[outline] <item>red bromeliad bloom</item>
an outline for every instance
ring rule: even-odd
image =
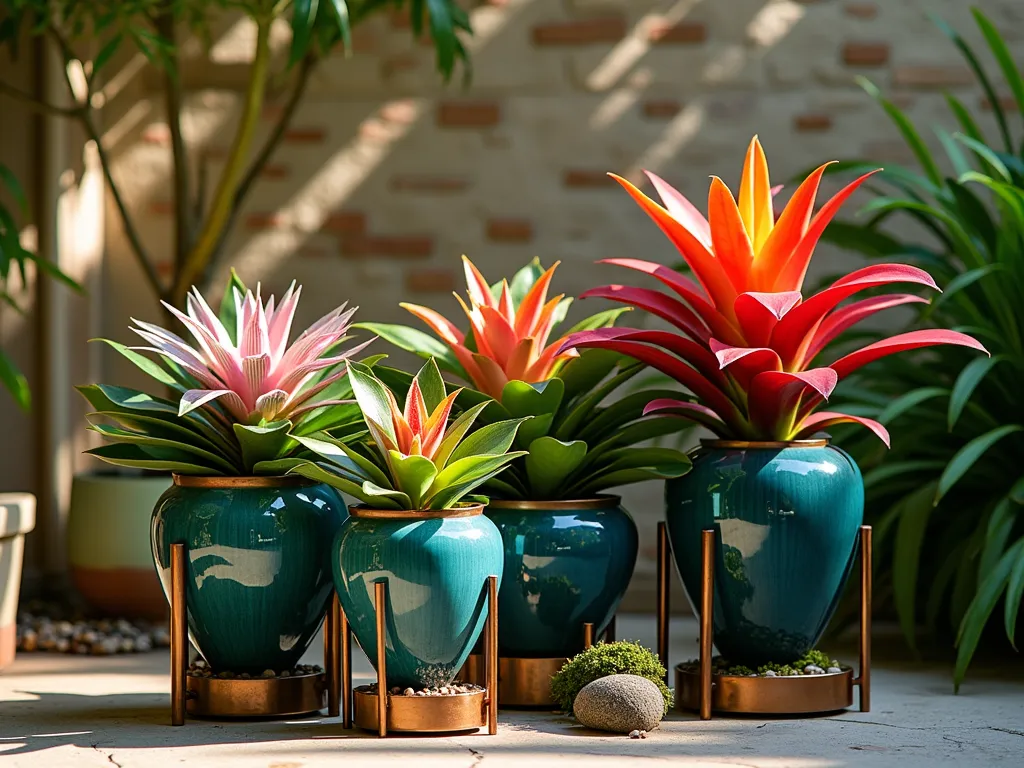
[[[544,271],[516,307],[506,279],[500,285],[500,292],[495,296],[486,280],[468,258],[463,255],[469,304],[455,294],[470,322],[474,351],[467,346],[465,334],[438,312],[423,306],[406,303],[400,305],[424,322],[450,347],[475,387],[480,391],[500,401],[505,384],[513,380],[532,382],[545,381],[555,375],[566,360],[577,355],[574,351],[558,352],[563,338],[547,343],[556,318],[556,311],[564,295],[548,299],[546,295],[557,264]]]
[[[417,379],[413,378],[406,400],[404,412],[399,406],[390,389],[383,388],[387,396],[391,419],[388,425],[377,424],[371,417],[363,414],[373,438],[384,451],[395,450],[405,457],[414,455],[434,459],[445,437],[450,413],[454,402],[461,390],[452,392],[436,405],[432,412],[428,409]],[[390,432],[394,434],[394,441],[389,436]]]
[[[753,440],[789,440],[805,438],[838,422],[856,422],[869,428],[888,445],[888,432],[875,420],[815,409],[828,398],[840,378],[887,354],[939,344],[954,344],[986,351],[978,341],[960,332],[932,329],[899,334],[846,355],[826,366],[814,367],[815,360],[830,342],[857,322],[884,308],[926,300],[906,293],[874,296],[839,306],[860,291],[893,283],[912,283],[939,289],[927,273],[909,265],[877,264],[858,269],[805,300],[801,291],[814,246],[841,205],[874,171],[854,180],[814,213],[815,196],[826,164],[817,169],[800,185],[776,221],[766,159],[756,136],[748,149],[737,201],[721,179],[712,177],[707,219],[680,193],[654,174],[647,173],[664,204],[663,208],[623,178],[612,175],[676,245],[700,284],[663,265],[631,258],[602,261],[654,276],[675,295],[639,287],[610,285],[587,291],[582,297],[601,297],[642,309],[669,322],[677,331],[608,328],[572,334],[559,350],[592,347],[610,349],[632,356],[672,377],[697,396],[699,403],[661,399],[648,404],[646,412],[670,411],[704,425],[722,438]]]

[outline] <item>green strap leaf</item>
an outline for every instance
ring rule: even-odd
[[[384,432],[390,440],[397,443],[393,424],[391,400],[388,396],[388,391],[384,384],[375,377],[370,369],[357,363],[349,365],[349,376],[351,381],[353,393],[361,410],[366,418],[376,423]]]
[[[465,411],[449,424],[444,437],[434,456],[434,462],[438,467],[443,469],[447,464],[452,453],[472,426],[480,413],[488,406],[488,402],[481,402]]]
[[[620,307],[600,312],[583,319],[566,331],[565,335],[583,331],[595,330],[601,328],[613,326],[617,320],[622,314],[632,311],[633,307]]]
[[[331,8],[338,27],[338,31],[342,41],[344,50],[346,55],[350,55],[352,50],[351,31],[351,25],[349,16],[349,12],[346,0],[329,0],[329,8]]]
[[[433,357],[440,368],[459,377],[464,381],[470,382],[471,378],[448,346],[436,338],[420,330],[400,325],[367,322],[354,324],[353,328],[369,331],[400,348],[418,355],[424,358]]]
[[[281,457],[295,446],[295,442],[288,434],[292,425],[290,421],[285,420],[260,426],[247,425],[236,423],[231,425],[242,450],[242,461],[247,470],[260,462],[273,460]]]
[[[418,385],[428,414],[432,414],[437,407],[445,398],[447,394],[444,382],[434,358],[429,358],[416,375],[414,379]]]
[[[145,373],[164,385],[183,392],[188,388],[157,362],[118,342],[103,338],[90,340],[101,342],[111,347]]]
[[[6,353],[0,350],[0,382],[22,410],[27,412],[31,405],[31,392],[26,378],[17,368]]]
[[[16,175],[4,164],[0,162],[0,180],[10,193],[20,208],[22,215],[27,217],[29,214],[29,208],[28,201],[23,188]]]
[[[383,487],[392,487],[387,474],[374,463],[354,449],[336,440],[330,439],[321,434],[315,437],[293,435],[294,439],[307,449],[323,459],[333,468],[348,479],[360,484],[366,480],[371,480],[376,484]]]
[[[993,429],[986,433],[973,439],[957,452],[947,465],[940,478],[933,504],[937,504],[942,498],[965,474],[986,451],[1002,439],[1012,434],[1024,431],[1024,427],[1018,424],[1010,424]]]
[[[957,658],[954,671],[954,690],[958,692],[976,648],[982,632],[997,602],[1007,585],[1012,571],[1024,551],[1024,539],[1021,539],[1003,555],[996,566],[979,585],[977,592],[970,604],[960,626],[957,639]]]
[[[1004,497],[995,506],[986,526],[985,539],[978,566],[978,582],[982,582],[993,569],[1004,552],[1011,533],[1015,524],[1018,510],[1008,497]]]
[[[1018,615],[1022,600],[1024,600],[1024,547],[1021,548],[1009,577],[1004,610],[1004,623],[1007,636],[1012,646],[1017,650],[1015,642],[1015,631]]]
[[[438,473],[437,468],[430,459],[417,455],[403,456],[400,452],[393,450],[389,452],[394,481],[392,485],[407,496],[409,500],[410,508],[415,510],[422,509],[428,493]]]
[[[310,43],[319,5],[319,0],[293,0],[292,33],[292,42],[289,60],[289,67],[298,63],[307,53]]]
[[[458,485],[461,489],[461,493],[467,493],[503,469],[516,458],[525,455],[525,452],[512,452],[499,455],[479,455],[469,456],[452,462],[437,475],[427,495],[428,502],[431,508],[439,508],[451,503],[450,498],[443,503],[437,499],[446,497],[442,495]]]
[[[106,439],[114,443],[130,444],[168,450],[202,459],[204,464],[208,464],[228,473],[235,473],[239,468],[220,455],[190,442],[161,437],[103,424],[92,424],[87,428],[100,434]]]
[[[1024,84],[1019,70],[1005,42],[994,25],[978,7],[973,7],[971,11],[978,25],[1012,92],[1019,110],[1024,116]],[[999,104],[994,104],[993,109],[999,108]]]
[[[964,408],[974,392],[991,370],[998,364],[1008,359],[1006,355],[996,355],[998,356],[976,358],[966,365],[957,377],[950,397],[948,413],[948,429],[952,432]]]
[[[869,80],[863,77],[856,77],[858,84],[873,98],[878,102],[896,125],[906,142],[910,147],[929,180],[937,187],[942,185],[943,178],[939,169],[926,146],[912,123],[901,110],[882,96],[878,88]]]
[[[894,602],[902,630],[910,648],[917,652],[915,612],[920,555],[925,533],[933,508],[932,500],[936,485],[933,481],[906,496],[898,503],[900,509],[893,556],[893,584]]]
[[[583,462],[587,453],[588,444],[579,440],[564,442],[548,436],[544,436],[534,440],[529,444],[529,452],[525,460],[530,495],[532,499],[541,499],[555,498],[569,489],[571,475]]]
[[[234,268],[232,268],[219,308],[218,315],[228,334],[234,344],[238,345],[237,332],[237,310],[234,295],[236,289],[244,299],[247,292],[247,287],[238,275]]]
[[[211,476],[222,476],[224,473],[215,468],[195,463],[174,460],[158,459],[142,451],[139,446],[123,443],[117,443],[102,446],[85,451],[86,455],[91,455],[108,463],[124,467],[190,475]]]
[[[492,456],[504,454],[510,449],[520,425],[530,417],[525,418],[506,420],[483,426],[471,434],[452,452],[447,465],[453,466],[463,459],[476,456]]]

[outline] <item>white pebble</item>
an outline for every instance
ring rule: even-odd
[[[415,695],[415,691],[411,688],[406,688],[403,693],[406,696],[411,696]]]
[[[813,664],[805,666],[804,671],[807,674],[824,674],[825,670],[818,666]]]
[[[777,673],[773,670],[768,670],[763,674],[767,677],[778,677]]]
[[[629,733],[629,737],[632,739],[639,739],[641,736],[641,732],[638,730],[634,730]]]
[[[838,667],[829,667],[826,671],[830,674],[842,673],[842,669]]]

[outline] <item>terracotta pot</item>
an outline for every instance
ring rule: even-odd
[[[0,668],[7,666],[14,660],[16,648],[16,622],[24,549],[24,536],[34,528],[36,498],[29,493],[0,493]]]

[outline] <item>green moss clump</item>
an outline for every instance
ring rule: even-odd
[[[775,672],[777,676],[800,676],[805,675],[804,668],[810,665],[817,666],[824,670],[833,667],[846,668],[834,659],[830,659],[828,655],[821,651],[811,650],[798,660],[786,664],[770,663],[758,666],[756,670],[744,665],[736,665],[721,657],[717,656],[712,659],[712,671],[713,675],[734,676],[750,676],[755,674],[763,676],[769,671]],[[699,670],[699,660],[692,660],[683,666],[689,671],[694,672]]]
[[[655,683],[664,698],[664,714],[668,713],[672,705],[672,693],[664,682],[666,671],[655,653],[636,642],[619,641],[612,643],[600,643],[568,660],[558,673],[552,677],[551,687],[552,695],[564,711],[571,712],[575,698],[581,689],[594,680],[614,674],[630,674],[643,677]]]

